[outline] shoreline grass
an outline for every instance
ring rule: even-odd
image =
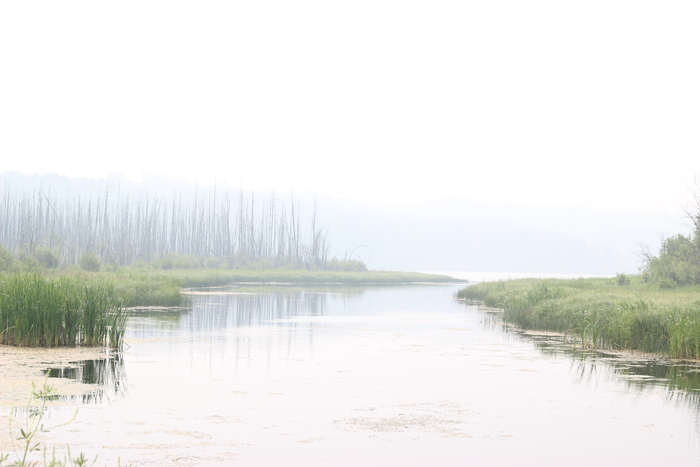
[[[0,344],[31,347],[109,346],[113,348],[121,348],[126,320],[126,316],[117,297],[113,284],[107,280],[83,277],[66,277],[52,278],[36,273],[18,273],[0,276]]]
[[[395,285],[423,283],[465,282],[445,275],[411,272],[387,271],[336,271],[285,269],[252,270],[234,269],[172,269],[166,270],[146,268],[125,267],[115,271],[103,271],[87,273],[75,270],[64,270],[48,273],[56,277],[86,276],[113,282],[116,294],[121,298],[124,307],[146,306],[181,306],[186,298],[181,293],[183,288],[222,286],[235,283],[266,284],[320,285],[325,284],[364,285]]]
[[[239,283],[258,284],[279,283],[301,285],[326,284],[367,285],[395,285],[415,283],[457,282],[452,278],[435,274],[378,271],[352,272],[309,270],[228,270],[210,269],[162,270],[131,268],[122,268],[116,271],[92,271],[64,270],[26,273],[0,274],[0,344],[31,347],[109,346],[116,349],[122,347],[127,317],[124,308],[140,306],[181,306],[188,300],[182,289]]]
[[[627,281],[621,281],[617,278],[557,279],[527,279],[479,283],[464,288],[457,293],[457,298],[479,301],[489,307],[502,309],[505,321],[524,329],[552,331],[570,335],[583,346],[599,349],[629,350],[662,355],[680,359],[700,359],[700,286],[681,287],[671,290],[658,288],[642,282],[641,278],[633,276]]]

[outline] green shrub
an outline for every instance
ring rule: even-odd
[[[622,273],[618,273],[616,276],[615,280],[618,286],[626,286],[630,284],[630,280],[626,274]]]
[[[35,271],[40,270],[41,266],[37,259],[33,256],[31,256],[23,252],[19,252],[18,259],[14,266],[15,269],[21,271]]]
[[[43,247],[36,249],[33,256],[40,265],[46,268],[50,269],[54,269],[58,267],[60,262],[59,258],[59,254],[57,250],[50,248]]]
[[[101,263],[97,255],[93,252],[86,252],[81,255],[79,260],[79,264],[81,269],[85,271],[98,272],[101,268]]]
[[[15,262],[14,256],[11,251],[1,246],[0,247],[0,272],[9,271],[13,266]]]
[[[697,231],[689,237],[678,235],[665,239],[662,245],[658,256],[647,258],[643,274],[646,281],[656,284],[663,288],[669,288],[681,285],[700,284],[700,232]]]

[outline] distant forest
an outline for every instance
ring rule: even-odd
[[[6,269],[15,261],[30,263],[34,261],[45,267],[53,268],[68,265],[81,265],[88,270],[102,263],[114,267],[146,263],[163,268],[198,267],[322,269],[331,270],[366,270],[363,262],[329,257],[328,231],[321,228],[317,221],[316,209],[304,220],[293,198],[288,206],[273,194],[268,199],[259,199],[252,193],[247,196],[241,191],[194,190],[190,193],[163,194],[122,192],[118,189],[107,189],[95,194],[60,194],[50,188],[36,188],[29,191],[13,188],[10,182],[5,182],[0,206],[0,269]]]

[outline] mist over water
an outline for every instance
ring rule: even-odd
[[[593,274],[636,273],[639,269],[641,244],[655,251],[664,237],[684,231],[688,226],[683,212],[622,212],[577,208],[536,208],[451,199],[437,199],[420,202],[366,203],[306,192],[263,190],[254,192],[224,183],[200,184],[155,177],[141,184],[115,177],[108,179],[75,179],[54,175],[28,175],[16,173],[0,173],[0,189],[4,203],[15,206],[3,208],[5,220],[0,231],[7,247],[25,248],[27,243],[52,248],[81,231],[81,245],[65,246],[60,251],[62,261],[72,262],[84,248],[98,249],[104,238],[112,238],[111,252],[98,252],[104,258],[118,258],[121,263],[132,261],[136,252],[145,252],[141,259],[170,253],[203,255],[258,252],[262,250],[290,255],[290,228],[294,217],[301,221],[301,245],[322,234],[323,246],[331,257],[361,260],[371,269],[408,270],[438,269]],[[51,208],[57,213],[72,211],[79,204],[84,211],[91,204],[111,208],[104,213],[111,229],[99,232],[93,246],[85,243],[95,228],[88,215],[83,216],[83,225],[71,218],[55,226],[56,215],[44,216]],[[245,224],[256,225],[255,242],[241,235],[240,227]],[[28,211],[10,222],[6,215],[21,205]],[[311,218],[317,214],[317,233],[309,232]],[[137,248],[128,244],[124,238],[138,240]],[[205,210],[195,216],[194,204]],[[281,237],[273,233],[287,232]]]
[[[696,465],[700,455],[696,366],[578,351],[560,337],[524,334],[503,326],[497,313],[455,301],[453,295],[462,285],[417,285],[385,287],[334,287],[246,286],[205,290],[191,294],[191,308],[134,310],[128,322],[122,372],[127,390],[117,398],[81,406],[79,415],[68,431],[57,430],[48,435],[57,442],[71,444],[72,451],[99,452],[101,461],[118,458],[144,465],[183,462],[194,464],[377,465],[561,465],[562,459],[573,465]]]

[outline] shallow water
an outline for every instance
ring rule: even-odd
[[[502,327],[497,314],[453,300],[458,285],[417,285],[386,287],[236,287],[191,295],[192,306],[181,310],[135,310],[128,321],[125,352],[98,371],[91,367],[78,373],[95,375],[101,391],[74,403],[81,407],[75,422],[47,433],[47,442],[98,456],[98,465],[134,462],[140,465],[250,465],[660,465],[697,465],[700,460],[698,366],[577,351],[557,337],[528,335]],[[59,421],[67,409],[53,408],[48,419]]]

